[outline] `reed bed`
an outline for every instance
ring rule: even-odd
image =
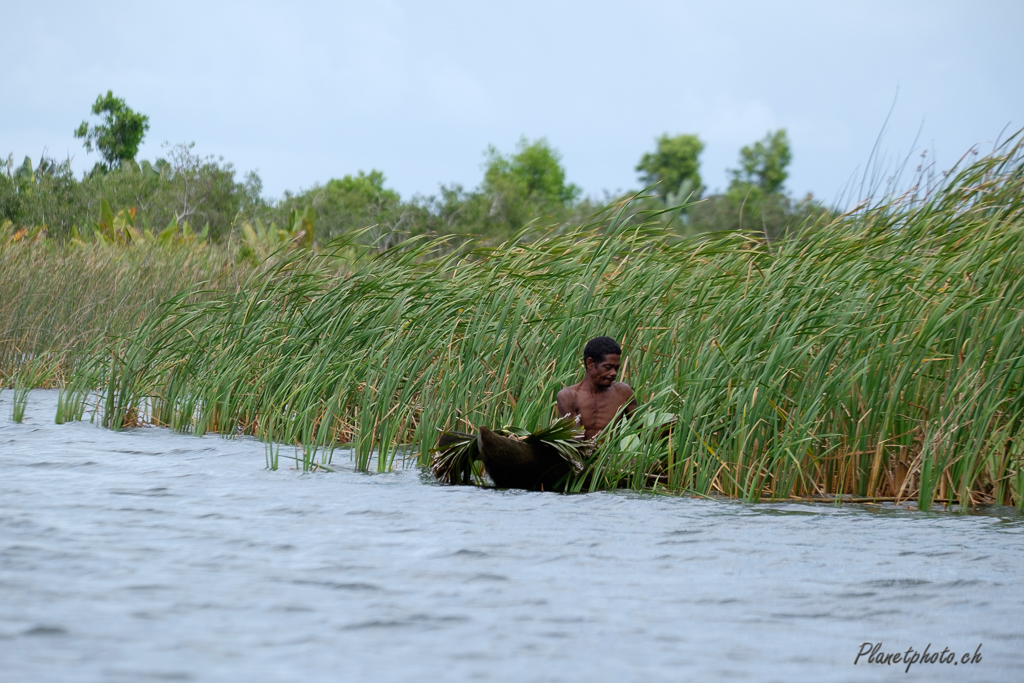
[[[236,262],[232,251],[215,245],[162,246],[141,244],[129,248],[102,244],[62,245],[43,239],[0,242],[0,386],[48,387],[64,384],[76,362],[102,340],[135,331],[159,303],[202,281],[206,290],[234,291],[252,268]]]
[[[583,342],[599,333],[616,337],[624,347],[623,379],[635,388],[643,405],[639,419],[618,425],[587,459],[585,471],[567,484],[572,491],[618,487],[727,496],[752,501],[771,499],[915,500],[923,510],[936,503],[1024,505],[1021,428],[1024,411],[1024,169],[1020,144],[1009,144],[951,173],[941,187],[890,198],[776,243],[734,232],[681,240],[620,204],[576,230],[544,234],[524,233],[496,248],[444,257],[433,242],[408,242],[339,276],[329,254],[283,260],[229,292],[199,300],[186,291],[161,304],[130,337],[110,344],[80,367],[74,391],[99,390],[101,419],[115,429],[144,417],[182,431],[253,434],[266,441],[294,445],[303,467],[329,466],[335,446],[350,443],[357,468],[387,470],[407,456],[427,464],[439,430],[474,430],[478,424],[535,430],[553,419],[555,392],[580,378]],[[667,439],[656,435],[664,413],[679,416]]]

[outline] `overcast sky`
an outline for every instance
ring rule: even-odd
[[[701,159],[705,185],[724,189],[740,148],[779,128],[788,129],[794,153],[788,190],[833,201],[866,162],[891,106],[896,103],[881,147],[889,169],[916,144],[946,168],[975,144],[987,150],[1000,133],[1024,126],[1024,1],[698,2],[298,2],[4,2],[0,14],[0,155],[71,157],[79,173],[96,162],[72,135],[98,94],[109,89],[151,120],[139,158],[156,159],[163,143],[195,142],[197,152],[222,156],[242,172],[257,169],[271,198],[362,170],[379,169],[403,196],[436,193],[439,183],[479,184],[484,151],[489,144],[510,153],[520,137],[545,137],[562,155],[568,178],[593,196],[639,186],[635,165],[660,134],[696,133],[707,145]]]

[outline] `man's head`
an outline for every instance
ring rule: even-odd
[[[611,386],[617,375],[619,368],[621,353],[621,348],[612,338],[605,336],[592,338],[586,345],[584,351],[584,361],[587,375],[595,385],[603,387]]]

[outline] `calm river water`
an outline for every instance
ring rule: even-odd
[[[759,505],[618,493],[571,496],[436,486],[416,468],[384,475],[266,471],[263,444],[247,439],[196,438],[154,428],[115,433],[84,423],[54,425],[56,392],[33,391],[24,424],[11,422],[11,391],[0,394],[0,679],[6,681],[564,681],[803,680],[826,681],[923,680],[1013,680],[1024,667],[1024,518],[1005,508],[966,516],[858,506]],[[854,661],[864,642],[881,643],[880,653],[929,650],[980,653],[980,663],[889,665]]]

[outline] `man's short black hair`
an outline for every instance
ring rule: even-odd
[[[610,354],[621,355],[622,351],[620,346],[612,338],[605,336],[600,336],[592,339],[586,344],[584,351],[584,364],[590,358],[594,359],[595,365],[601,363],[606,355]]]

